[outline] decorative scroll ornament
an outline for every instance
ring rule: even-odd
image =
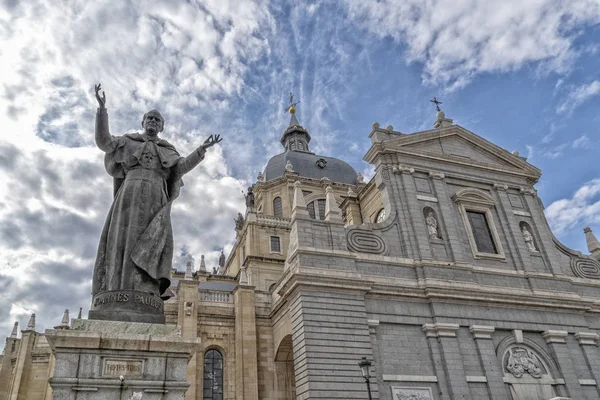
[[[544,372],[544,369],[539,359],[533,351],[522,347],[513,347],[508,350],[508,358],[506,362],[506,370],[511,373],[517,378],[521,378],[526,372],[535,378],[541,378]]]
[[[382,254],[386,252],[386,247],[385,243],[379,236],[374,233],[360,230],[352,230],[348,233],[347,238],[348,246],[352,251],[359,252],[378,254]]]
[[[575,275],[582,278],[593,279],[600,279],[600,267],[599,269],[598,264],[595,260],[587,259],[579,259],[572,262],[572,269]]]

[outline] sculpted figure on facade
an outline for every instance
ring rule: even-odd
[[[255,195],[253,191],[253,187],[248,187],[248,190],[246,195],[245,196],[246,207],[252,209],[254,209],[255,205]]]
[[[517,378],[519,378],[523,376],[525,372],[529,373],[533,378],[541,378],[543,374],[543,369],[539,360],[535,354],[532,351],[525,348],[517,347],[509,349],[509,355],[506,366],[506,370],[511,373]]]
[[[438,224],[433,210],[428,210],[426,213],[426,223],[427,227],[428,235],[430,239],[439,239],[440,237],[438,231]]]
[[[204,158],[206,150],[223,140],[217,135],[211,136],[187,157],[180,156],[174,146],[157,136],[163,131],[165,120],[159,111],[151,110],[142,117],[143,132],[114,136],[110,134],[105,94],[98,83],[95,87],[95,95],[99,105],[96,116],[95,131],[95,140],[98,147],[105,152],[105,168],[114,180],[114,198],[102,232],[94,269],[92,292],[94,296],[101,292],[117,290],[131,290],[161,297],[169,287],[173,250],[173,237],[170,217],[172,203],[179,195],[183,176],[199,164]]]
[[[533,252],[538,252],[534,242],[533,235],[528,231],[527,226],[523,225],[521,229],[522,234],[525,242],[529,250]]]

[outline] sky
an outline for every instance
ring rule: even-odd
[[[362,158],[370,146],[369,135],[373,121],[405,133],[432,129],[436,108],[428,101],[437,95],[448,118],[509,151],[517,150],[544,173],[536,186],[555,236],[570,247],[587,253],[582,227],[589,226],[600,235],[600,169],[596,159],[600,145],[600,0],[513,0],[495,1],[455,0],[308,1],[258,0],[172,0],[168,1],[0,0],[0,185],[4,193],[0,200],[0,342],[18,319],[23,330],[32,311],[37,314],[37,331],[57,325],[66,307],[74,315],[81,306],[85,317],[91,300],[91,276],[100,234],[112,197],[112,180],[103,169],[103,153],[94,145],[95,83],[101,83],[106,95],[111,131],[115,135],[139,130],[143,113],[154,107],[160,109],[166,120],[164,136],[185,156],[212,134],[221,134],[224,141],[210,150],[202,164],[184,178],[185,185],[172,211],[176,253],[173,266],[182,270],[188,260],[197,263],[203,253],[211,270],[221,250],[230,251],[235,238],[233,217],[244,208],[242,191],[252,184],[270,157],[283,151],[278,139],[290,118],[284,112],[291,91],[300,102],[296,116],[312,135],[311,151],[344,159],[369,178],[374,171]]]

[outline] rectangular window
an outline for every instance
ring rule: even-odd
[[[319,199],[317,201],[319,213],[319,219],[324,221],[325,217],[326,199]]]
[[[280,238],[277,236],[271,236],[270,239],[270,246],[271,250],[269,251],[279,253],[281,252]]]
[[[493,254],[498,254],[497,249],[492,237],[492,236],[485,212],[477,212],[468,210],[466,211],[478,252]]]
[[[312,202],[307,205],[307,208],[310,218],[315,219],[315,211],[314,202]]]

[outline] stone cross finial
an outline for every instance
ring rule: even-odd
[[[325,221],[340,222],[342,221],[341,214],[341,210],[338,205],[332,188],[331,186],[327,186],[326,191]]]
[[[26,328],[26,330],[35,330],[35,322],[36,314],[34,313],[32,313]]]
[[[53,327],[56,329],[70,329],[69,322],[69,310],[67,309],[65,309],[60,325]]]
[[[302,191],[302,186],[300,181],[296,181],[294,184],[294,194],[292,210],[292,215],[302,214],[303,215],[308,215],[307,207],[303,192]]]
[[[199,268],[201,272],[207,272],[206,267],[204,255],[201,255],[200,268]]]
[[[591,229],[592,228],[586,227],[584,229],[588,250],[595,259],[600,260],[600,243],[593,233]]]
[[[244,285],[248,285],[249,282],[247,273],[246,268],[247,267],[242,267],[241,271],[240,272],[239,284]]]
[[[185,279],[192,279],[192,265],[191,261],[188,261],[186,265]]]
[[[15,321],[13,327],[10,337],[15,339],[17,338],[18,328],[18,321]]]

